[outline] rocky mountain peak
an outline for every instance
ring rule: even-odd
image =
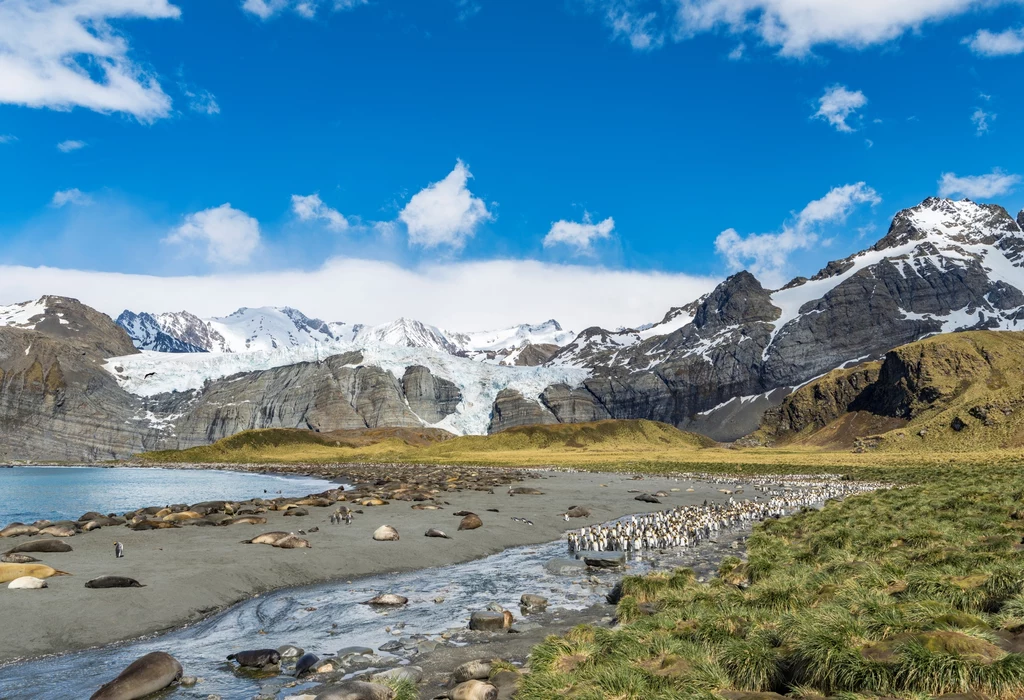
[[[109,357],[138,353],[125,331],[108,317],[75,299],[66,297],[48,295],[32,301],[0,307],[0,326],[5,326],[36,331],[52,338],[66,341],[95,353],[99,357]]]
[[[915,207],[903,210],[896,215],[887,235],[873,247],[873,251],[882,251],[902,246],[911,242],[929,239],[967,245],[993,245],[1008,235],[1021,235],[1022,228],[1003,207],[993,204],[979,204],[967,199],[956,201],[950,199],[931,197]]]
[[[772,322],[779,318],[781,311],[772,305],[770,294],[752,274],[746,271],[742,271],[728,278],[712,291],[696,311],[693,322],[694,326],[699,328],[737,325],[756,322]]]
[[[1024,208],[1018,213],[1017,220],[1018,225],[1023,232],[1024,230]]]

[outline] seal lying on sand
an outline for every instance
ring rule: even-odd
[[[377,541],[397,541],[400,539],[398,531],[394,528],[388,525],[381,525],[373,534],[373,539]]]
[[[73,548],[66,542],[58,540],[33,540],[19,545],[7,551],[7,554],[20,553],[64,553],[73,551]]]
[[[166,688],[181,678],[183,671],[181,664],[171,656],[163,652],[153,652],[140,658],[127,667],[119,676],[101,687],[96,693],[91,696],[90,700],[138,700]]]
[[[261,649],[257,650],[248,650],[234,653],[225,657],[230,661],[235,661],[240,667],[261,669],[279,664],[282,658],[280,653],[274,649]]]
[[[458,530],[468,530],[477,529],[483,526],[482,521],[478,515],[471,513],[463,517],[463,518],[459,525]]]
[[[47,588],[48,586],[45,580],[29,576],[24,576],[14,580],[9,583],[8,588],[11,589],[31,590]]]
[[[21,523],[16,522],[9,525],[1,530],[0,531],[0,537],[15,537],[25,535],[34,535],[39,533],[39,528]]]
[[[279,541],[291,536],[291,534],[287,532],[282,532],[277,531],[273,532],[264,533],[250,540],[243,541],[244,544],[263,544],[274,545]]]
[[[426,531],[425,534],[426,537],[440,538],[451,539],[451,537],[446,534],[442,531],[435,528],[431,528]]]
[[[0,556],[0,562],[8,563],[23,564],[38,562],[39,560],[29,555],[20,553],[11,553]]]
[[[48,566],[41,564],[24,564],[2,563],[0,566],[0,583],[7,583],[22,577],[29,576],[41,579],[49,578],[55,576],[59,576],[72,575],[66,572],[56,570]]]
[[[144,587],[144,585],[132,578],[121,576],[110,575],[108,576],[103,576],[90,580],[85,583],[86,588],[94,589],[117,588]]]

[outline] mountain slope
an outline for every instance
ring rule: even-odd
[[[883,361],[831,373],[794,392],[779,407],[766,413],[756,438],[764,442],[812,445],[842,449],[859,446],[888,451],[973,451],[1024,446],[1024,332],[974,331],[936,336],[889,351]]]

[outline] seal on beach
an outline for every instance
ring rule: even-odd
[[[289,534],[289,536],[281,539],[274,543],[273,547],[285,549],[306,548],[311,548],[311,543],[307,540],[298,537],[293,534]]]
[[[649,503],[656,504],[660,504],[661,502],[659,499],[652,495],[648,494],[643,494],[636,496],[634,500]]]
[[[473,513],[471,513],[462,518],[457,530],[471,530],[480,528],[483,524],[479,516]]]
[[[241,667],[262,669],[263,668],[276,665],[280,663],[282,656],[280,652],[274,649],[261,649],[257,650],[248,650],[234,653],[227,656],[227,660],[234,661]]]
[[[451,537],[446,534],[442,531],[438,529],[434,528],[429,528],[425,533],[426,537],[440,538],[451,539]]]
[[[73,537],[78,533],[74,527],[63,525],[57,525],[55,524],[39,530],[39,534],[44,535],[49,535],[55,537]]]
[[[165,652],[153,652],[136,660],[113,680],[107,683],[91,696],[90,700],[138,700],[166,688],[181,678],[184,670],[178,661]]]
[[[33,590],[47,588],[48,586],[45,580],[31,576],[23,576],[10,582],[8,586],[9,589]]]
[[[6,527],[0,530],[0,537],[6,538],[9,537],[15,537],[25,535],[34,535],[39,533],[39,528],[34,526],[16,522],[10,524]]]
[[[244,544],[263,544],[274,545],[279,541],[291,536],[291,533],[276,531],[272,532],[264,533],[250,540],[243,541]]]
[[[306,653],[297,660],[294,674],[296,678],[314,669],[320,660],[319,657],[312,653]]]
[[[0,562],[19,564],[24,564],[38,562],[39,560],[27,554],[15,553],[11,553],[0,556]]]
[[[250,524],[254,525],[267,523],[267,517],[249,515],[247,516],[239,516],[223,520],[218,524],[221,526],[226,526],[240,524]]]
[[[496,700],[498,696],[498,692],[497,688],[489,683],[478,680],[470,680],[459,684],[448,693],[449,700]]]
[[[439,510],[443,509],[439,506],[431,504],[416,504],[410,507],[415,510]]]
[[[387,606],[392,607],[404,605],[408,603],[408,598],[395,594],[382,594],[364,602],[364,604],[374,606]]]
[[[0,565],[0,583],[8,583],[22,577],[29,576],[41,579],[46,579],[55,576],[62,576],[71,575],[69,573],[57,570],[43,564],[24,564],[4,563]]]
[[[583,518],[590,517],[591,513],[590,509],[584,506],[573,505],[564,514],[570,518]]]
[[[393,700],[396,692],[388,686],[376,683],[352,680],[345,682],[339,686],[324,691],[315,696],[314,700]]]
[[[145,531],[159,529],[175,529],[180,527],[179,524],[162,520],[151,520],[145,519],[131,526],[132,531]]]
[[[124,588],[143,587],[145,586],[133,578],[113,575],[108,575],[92,579],[85,583],[85,588],[95,589],[118,588]]]
[[[397,541],[400,539],[398,531],[394,527],[387,525],[383,525],[373,532],[373,539],[377,541]]]
[[[33,540],[19,545],[7,551],[6,554],[21,553],[64,553],[73,551],[72,546],[63,541],[57,540]]]

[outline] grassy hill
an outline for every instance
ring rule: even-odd
[[[1024,446],[1024,333],[980,331],[936,336],[892,350],[883,361],[832,372],[793,393],[780,407],[768,413],[755,437],[779,445],[841,449],[860,448],[899,453],[1017,450]]]

